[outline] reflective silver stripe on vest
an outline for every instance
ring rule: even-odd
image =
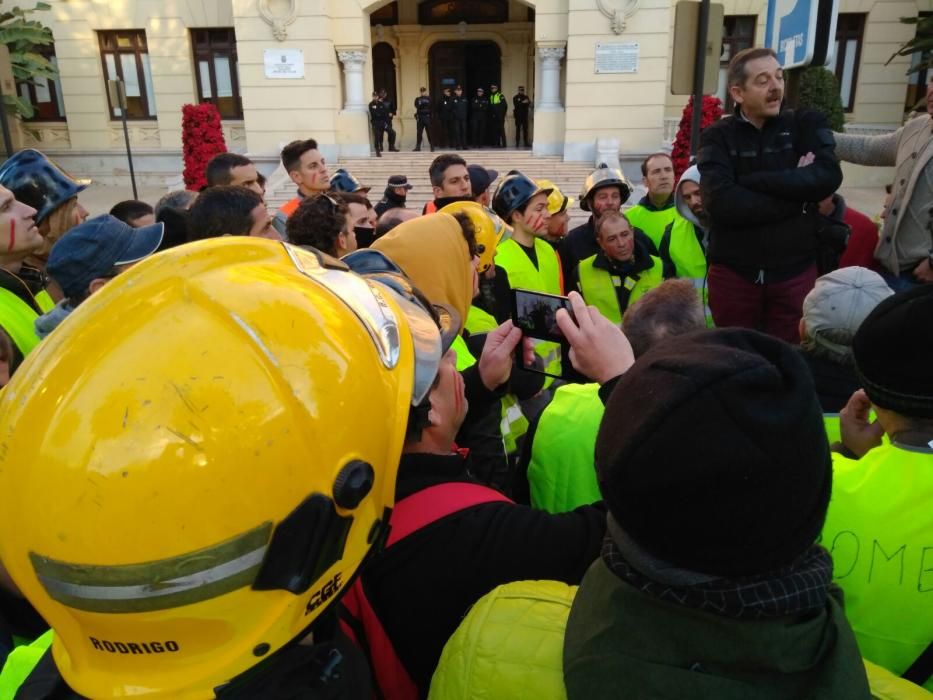
[[[143,563],[120,565],[87,565],[62,562],[30,552],[30,558],[39,580],[50,597],[66,606],[85,611],[109,613],[147,612],[178,607],[217,597],[249,585],[253,582],[262,563],[273,529],[272,522],[267,523],[218,545],[170,558]]]

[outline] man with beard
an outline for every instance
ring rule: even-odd
[[[702,132],[698,162],[701,177],[702,201],[710,219],[709,301],[716,325],[758,329],[792,343],[797,341],[803,299],[816,283],[820,220],[816,203],[835,192],[843,178],[834,150],[835,140],[825,117],[819,111],[783,109],[784,72],[772,49],[754,48],[738,52],[728,66],[728,87],[736,106],[734,115],[713,124]]]
[[[709,239],[708,228],[708,218],[701,198],[699,169],[695,166],[691,166],[682,175],[675,192],[674,200],[677,214],[674,219],[665,229],[658,245],[659,256],[663,262],[664,278],[675,277],[689,279],[697,290],[705,306],[707,297],[706,282],[708,268],[707,253]],[[708,325],[712,325],[712,318],[707,306],[706,311]]]

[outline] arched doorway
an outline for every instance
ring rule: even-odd
[[[392,46],[384,41],[373,45],[373,84],[375,92],[385,88],[393,105],[398,109],[395,61],[395,52]]]
[[[476,89],[482,87],[487,96],[491,84],[501,85],[502,63],[501,52],[498,45],[492,41],[443,41],[434,44],[429,51],[430,81],[431,94],[437,96],[438,100],[442,99],[443,90],[449,87],[452,91],[458,84],[463,87],[464,95],[471,99],[476,93]]]

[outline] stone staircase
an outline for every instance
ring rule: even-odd
[[[414,188],[409,193],[407,202],[409,207],[420,211],[426,202],[434,198],[428,175],[429,167],[434,158],[446,150],[438,149],[434,154],[429,151],[413,152],[384,152],[381,158],[344,159],[339,163],[328,163],[331,174],[340,166],[346,169],[365,185],[371,186],[370,199],[374,204],[381,198],[389,176],[405,174]],[[555,183],[564,194],[578,199],[585,179],[594,167],[588,162],[564,162],[560,156],[534,156],[529,150],[501,149],[474,149],[461,153],[465,160],[498,171],[500,179],[510,170],[517,169],[536,179],[546,178]],[[270,180],[265,199],[271,208],[276,208],[295,195],[295,187],[285,176],[281,168]],[[575,202],[570,211],[572,227],[585,221],[589,215]],[[637,201],[635,193],[629,203]]]

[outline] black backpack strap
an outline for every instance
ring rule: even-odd
[[[916,684],[922,686],[933,676],[933,641],[931,641],[920,655],[902,675],[903,678]]]

